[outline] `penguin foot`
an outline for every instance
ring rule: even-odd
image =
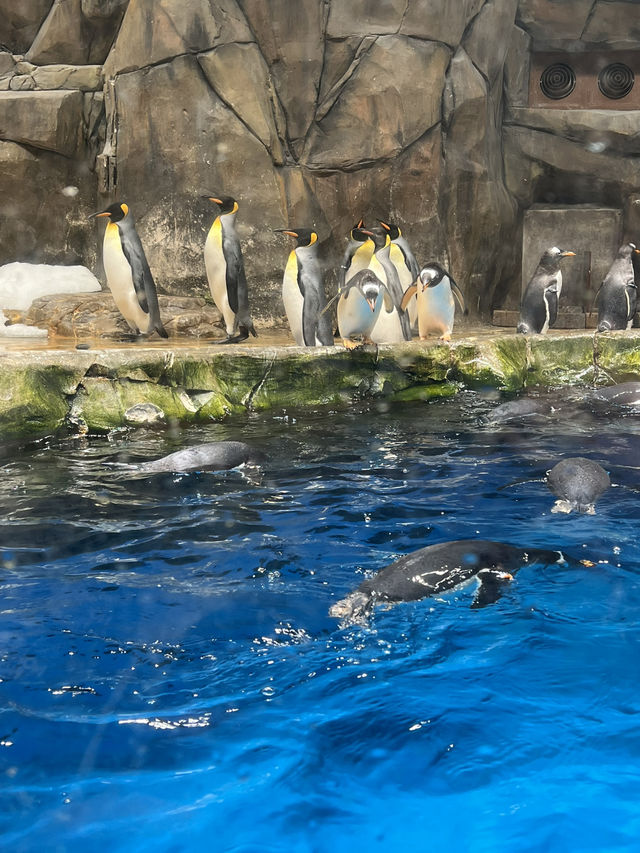
[[[358,342],[343,338],[342,340],[343,344],[346,349],[351,350],[355,349],[360,345]]]
[[[227,338],[220,341],[215,341],[214,343],[222,345],[239,343],[249,338],[249,333],[247,329],[243,327],[241,327],[238,333],[232,336],[228,335]]]
[[[439,339],[440,340],[444,342],[449,343],[451,342],[451,333],[446,333],[442,335],[441,335]]]

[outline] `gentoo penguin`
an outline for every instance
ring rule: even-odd
[[[103,244],[103,262],[107,283],[117,307],[135,334],[149,334],[156,330],[163,339],[169,337],[161,321],[155,282],[152,275],[128,205],[124,203],[114,203],[103,211],[93,214],[89,218],[109,217],[110,221],[106,227]]]
[[[389,257],[397,271],[403,293],[415,282],[419,274],[419,267],[416,259],[407,241],[403,236],[399,226],[393,223],[378,220],[382,228],[389,233],[391,243]],[[410,301],[407,309],[412,329],[415,329],[417,321],[417,305],[416,301]]]
[[[318,236],[315,230],[303,228],[296,228],[289,230],[282,228],[281,232],[297,238],[297,247],[290,252],[283,278],[282,293],[286,313],[293,336],[298,346],[333,345],[329,316],[324,310],[327,304],[322,273],[318,259],[317,244]]]
[[[403,309],[410,305],[414,295],[416,296],[419,335],[421,340],[425,340],[428,334],[439,334],[441,340],[450,341],[454,322],[455,309],[454,294],[463,312],[467,313],[463,294],[454,280],[441,265],[435,262],[431,262],[420,271],[417,281],[405,292],[402,304]]]
[[[472,606],[479,607],[496,602],[506,583],[513,579],[513,574],[525,565],[548,565],[565,561],[561,552],[517,547],[503,543],[483,540],[456,540],[428,546],[404,556],[382,569],[373,577],[362,582],[356,590],[331,606],[328,615],[340,619],[344,625],[364,622],[376,605],[418,600],[428,596],[437,595],[460,586],[475,578],[480,582]]]
[[[227,337],[222,343],[235,343],[247,339],[250,332],[255,338],[257,335],[249,311],[247,284],[241,248],[235,228],[235,219],[238,208],[237,200],[227,196],[216,196],[212,194],[204,197],[218,206],[218,213],[210,229],[205,243],[204,252],[205,267],[211,293],[216,305],[223,315]]]
[[[620,249],[601,285],[595,297],[598,302],[598,322],[597,331],[627,330],[631,328],[636,310],[637,294],[640,272],[639,266],[640,256],[634,243],[626,243]]]
[[[401,306],[403,298],[403,292],[396,268],[390,259],[391,240],[388,232],[377,232],[369,231],[375,242],[376,250],[370,260],[368,268],[375,273],[385,286],[393,303],[393,311],[389,312],[385,311],[379,314],[371,334],[372,341],[378,344],[396,343],[411,340],[411,328],[408,314]]]
[[[184,473],[196,471],[228,470],[242,466],[260,466],[266,458],[262,452],[240,441],[219,441],[194,446],[177,451],[155,460],[135,464],[118,464],[118,467],[125,468],[135,474],[148,475],[159,473]]]
[[[590,459],[581,457],[564,459],[547,472],[547,486],[558,499],[550,512],[555,513],[561,512],[569,513],[573,510],[583,513],[595,514],[595,502],[611,485],[609,476],[602,466]]]
[[[394,311],[393,304],[385,286],[372,270],[361,270],[352,277],[338,294],[337,316],[339,333],[345,347],[350,349],[358,345],[352,338],[361,336],[364,344],[372,344],[371,333],[384,305],[384,310],[389,313]]]
[[[534,273],[526,288],[522,301],[520,315],[520,321],[517,326],[517,333],[545,333],[556,321],[558,309],[558,304],[562,287],[562,275],[559,268],[560,262],[563,258],[575,256],[575,252],[562,250],[557,247],[552,247],[544,252]]]

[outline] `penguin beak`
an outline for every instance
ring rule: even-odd
[[[377,294],[372,293],[364,297],[366,300],[372,312],[375,312],[375,309],[377,301]]]
[[[277,233],[281,233],[285,234],[298,238],[298,233],[294,231],[285,229],[275,229]]]
[[[222,201],[218,198],[208,193],[203,195],[202,194],[201,198],[206,199],[217,204],[222,204]]]
[[[564,251],[561,253],[561,257],[566,257],[575,256],[576,254],[575,252],[571,251]]]
[[[88,219],[98,218],[101,217],[107,217],[111,215],[112,214],[108,211],[103,211],[101,212],[97,212],[92,214],[88,216]]]
[[[390,229],[389,225],[383,221],[379,220],[378,219],[379,224],[387,231],[391,230]]]

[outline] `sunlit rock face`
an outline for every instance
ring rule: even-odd
[[[232,195],[240,202],[236,226],[243,245],[253,313],[259,325],[284,315],[279,286],[290,247],[274,229],[306,226],[318,229],[330,294],[349,229],[360,219],[398,222],[421,264],[433,259],[447,265],[465,292],[472,314],[486,315],[518,275],[522,211],[534,202],[601,203],[640,191],[640,179],[627,158],[636,152],[637,119],[630,115],[528,109],[529,56],[532,50],[588,50],[590,44],[640,49],[637,3],[606,0],[211,0],[0,0],[0,155],[0,261],[31,260],[86,264],[100,274],[101,229],[85,217],[118,198],[130,204],[161,292],[195,296],[208,294],[201,250],[215,210],[202,196],[208,192]]]

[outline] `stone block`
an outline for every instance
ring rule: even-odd
[[[505,94],[508,105],[524,107],[528,105],[529,87],[529,78],[531,43],[531,36],[519,27],[513,25],[511,38],[505,59]]]
[[[43,92],[0,92],[0,138],[56,152],[72,158],[80,151],[82,135],[83,98],[79,91],[55,92]]]
[[[9,81],[9,89],[13,91],[27,91],[34,90],[36,86],[34,78],[30,75],[13,75]]]
[[[616,111],[612,110],[578,109],[564,110],[558,109],[533,108],[513,106],[510,112],[510,121],[515,125],[543,131],[580,144],[588,154],[624,154],[633,155],[637,153],[640,134],[640,111],[636,110]]]
[[[35,82],[36,88],[46,90],[69,89],[78,89],[82,91],[97,91],[102,89],[102,67],[98,65],[46,65],[48,66],[35,67],[32,76]]]
[[[588,44],[605,44],[609,47],[618,48],[632,48],[637,49],[640,38],[640,5],[635,2],[614,2],[598,0],[595,4],[581,37],[582,41]]]
[[[572,0],[568,2],[564,0],[519,0],[517,21],[519,25],[533,37],[536,48],[552,47],[557,46],[568,40],[578,41],[582,34],[589,15],[594,4],[594,0]]]

